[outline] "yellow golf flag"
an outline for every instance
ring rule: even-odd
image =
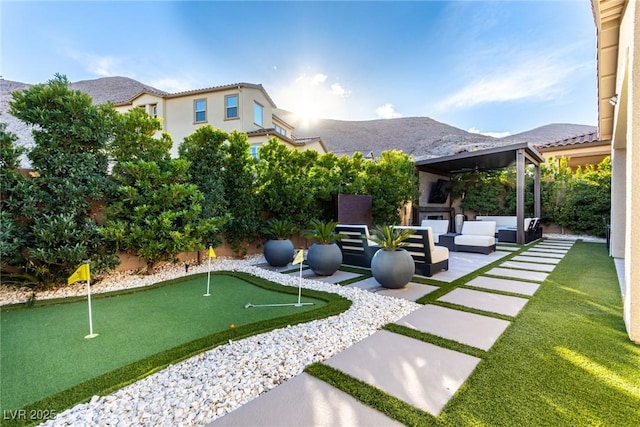
[[[304,261],[304,257],[303,250],[301,249],[296,256],[293,261],[293,265],[301,263]]]
[[[88,263],[87,263],[80,266],[68,279],[68,285],[72,284],[79,281],[90,281],[90,268]]]
[[[211,258],[216,258],[216,255],[212,247],[210,245],[208,252],[208,257]]]

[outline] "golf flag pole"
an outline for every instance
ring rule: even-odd
[[[210,291],[210,283],[211,263],[211,259],[216,257],[215,253],[212,247],[210,245],[208,252],[208,268],[207,285],[207,289],[206,294],[203,295],[206,296],[211,296]]]
[[[304,254],[302,248],[298,253],[294,259],[293,264],[293,265],[298,264],[300,264],[299,277],[299,285],[298,300],[297,305],[300,306],[301,304],[301,296],[302,274],[302,270],[304,258]]]
[[[89,339],[98,336],[98,334],[93,333],[92,312],[91,296],[90,283],[90,270],[89,263],[85,263],[80,266],[68,279],[68,285],[72,284],[79,281],[86,281],[87,291],[88,310],[89,320],[89,335],[87,335],[83,338]]]

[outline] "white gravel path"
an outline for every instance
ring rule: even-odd
[[[143,426],[185,426],[204,425],[242,405],[260,394],[301,373],[308,364],[324,360],[372,334],[382,326],[395,321],[422,306],[405,300],[375,294],[359,289],[303,279],[303,287],[339,294],[353,301],[351,308],[342,314],[325,319],[288,327],[227,344],[205,352],[156,373],[106,396],[94,396],[90,402],[75,406],[42,425],[49,426],[107,425],[116,426],[138,425]],[[160,281],[185,275],[184,265],[167,265],[153,276],[139,276],[128,273],[112,273],[91,288],[94,293],[148,285]],[[268,271],[254,265],[265,260],[261,257],[253,257],[245,260],[217,259],[212,264],[212,270],[234,270],[246,272],[289,286],[298,286],[299,278]],[[38,293],[37,298],[42,299],[85,294],[85,285],[79,284],[54,291]],[[13,290],[0,290],[0,304],[25,301],[31,293]],[[189,268],[189,274],[205,272],[208,266],[204,265]]]

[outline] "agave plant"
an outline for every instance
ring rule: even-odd
[[[393,226],[385,225],[383,226],[379,225],[371,230],[371,235],[369,239],[379,245],[381,249],[388,251],[394,251],[409,245],[409,243],[405,241],[413,234],[414,230],[410,229],[400,229]]]
[[[298,230],[294,223],[286,219],[270,219],[267,223],[267,225],[262,229],[262,233],[269,238],[277,240],[283,240],[288,239]]]
[[[304,237],[313,239],[318,240],[319,243],[324,244],[329,244],[346,237],[344,234],[335,232],[335,228],[338,222],[332,221],[325,222],[317,220],[312,220],[310,224],[310,229],[304,232]]]

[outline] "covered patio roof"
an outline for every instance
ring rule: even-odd
[[[537,166],[544,161],[543,156],[532,146],[527,143],[519,143],[510,145],[482,150],[460,153],[452,155],[418,160],[415,163],[418,170],[447,176],[454,173],[470,172],[476,170],[481,171],[505,168],[511,166],[515,163],[518,152],[522,152],[528,162]]]
[[[535,167],[534,184],[534,216],[541,217],[541,206],[540,163],[544,161],[543,156],[532,146],[527,143],[520,143],[510,145],[434,158],[416,160],[415,164],[418,171],[428,172],[445,176],[459,173],[500,169],[516,165],[516,191],[517,243],[521,244],[525,243],[524,217],[525,173],[525,166],[527,162]]]

